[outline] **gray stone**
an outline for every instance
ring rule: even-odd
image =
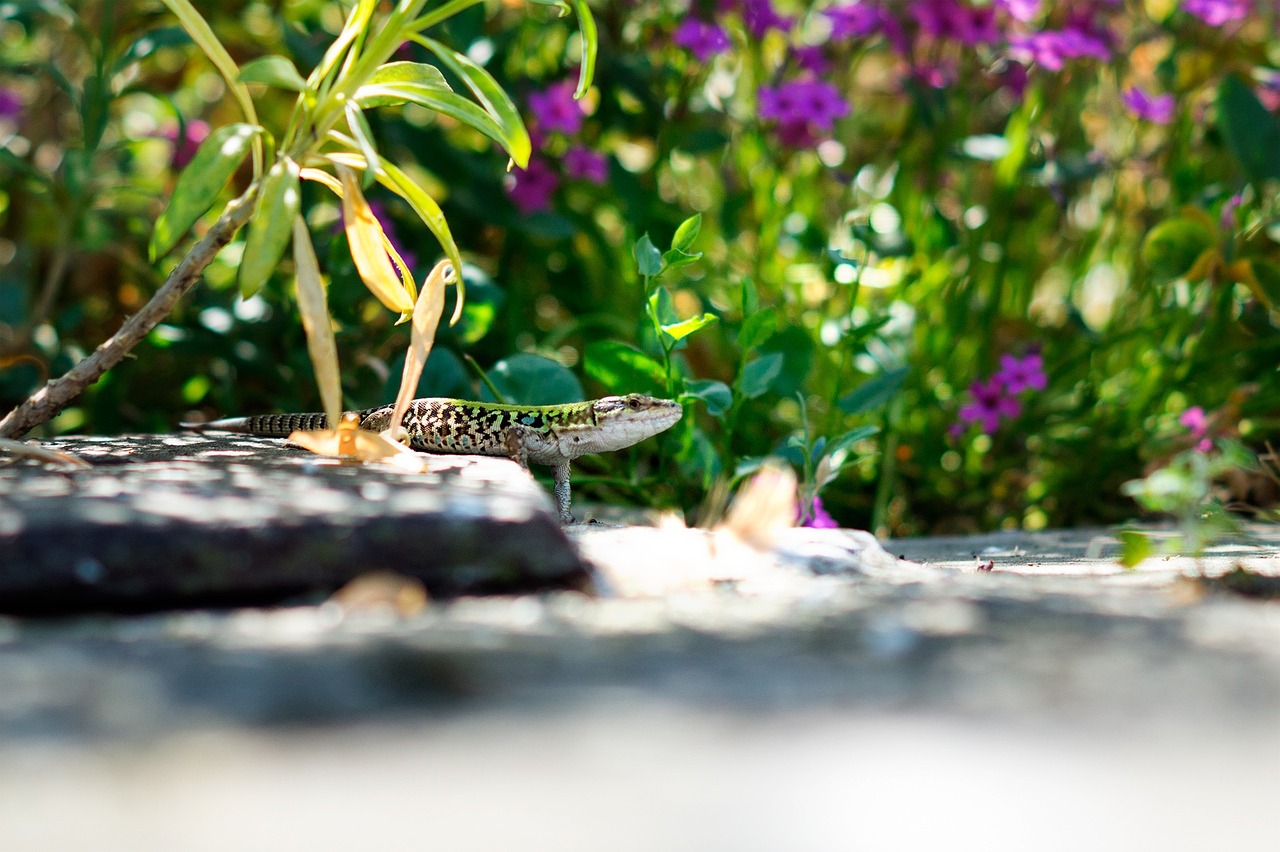
[[[357,465],[317,456],[274,439],[235,436],[157,435],[58,439],[43,445],[90,461],[90,469],[53,470],[28,460],[0,464],[0,611],[15,613],[158,609],[163,607],[259,604],[326,594],[354,577],[372,571],[393,571],[422,579],[431,595],[578,586],[587,581],[587,569],[563,534],[546,491],[512,461],[478,457],[428,456],[429,472],[411,475],[383,465]]]

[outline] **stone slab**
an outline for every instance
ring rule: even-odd
[[[44,445],[91,462],[90,469],[50,469],[27,460],[0,464],[0,613],[45,613],[263,604],[325,595],[352,578],[373,571],[392,571],[421,579],[432,595],[577,586],[587,581],[586,568],[562,531],[546,491],[511,461],[477,457],[428,456],[429,472],[411,475],[383,465],[352,465],[285,446],[281,440],[238,436],[159,435],[60,439]]]

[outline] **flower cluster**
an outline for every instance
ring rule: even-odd
[[[849,106],[833,85],[814,79],[786,81],[775,87],[761,87],[758,92],[759,118],[777,123],[779,137],[784,143],[798,147],[812,144],[820,132],[830,131],[835,120],[848,114]]]
[[[1022,357],[1005,354],[1000,357],[1000,369],[988,379],[974,382],[969,389],[969,401],[958,410],[958,421],[950,429],[952,437],[957,437],[977,423],[983,433],[992,434],[997,431],[1002,420],[1016,418],[1022,413],[1021,395],[1030,390],[1040,391],[1047,387],[1047,380],[1043,368],[1043,357],[1034,351]]]
[[[507,191],[513,203],[525,215],[548,209],[563,177],[599,184],[607,183],[608,176],[608,160],[605,154],[573,141],[582,131],[585,118],[581,103],[574,98],[575,84],[570,80],[564,80],[529,95],[529,107],[531,115],[530,134],[536,150],[525,169],[518,170],[508,178]],[[559,150],[560,171],[553,166],[550,153]],[[567,149],[563,146],[566,139],[570,140]]]

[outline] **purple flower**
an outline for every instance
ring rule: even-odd
[[[568,80],[553,84],[541,92],[534,92],[529,95],[529,107],[541,129],[550,132],[560,132],[570,136],[580,132],[583,120],[583,113],[580,105],[574,98],[575,82]]]
[[[919,22],[922,31],[937,38],[951,39],[966,45],[988,44],[997,41],[1000,35],[995,18],[995,9],[991,6],[970,6],[954,0],[921,0],[915,4],[913,11]]]
[[[1123,93],[1122,100],[1126,107],[1140,119],[1162,125],[1170,124],[1174,117],[1176,102],[1174,96],[1168,93],[1154,96],[1149,96],[1143,89],[1136,87],[1131,87]]]
[[[839,528],[839,524],[825,509],[820,498],[815,496],[808,511],[801,509],[799,519],[801,526],[812,528]]]
[[[1043,357],[1038,353],[1032,352],[1021,358],[1007,354],[1000,356],[1000,368],[992,379],[1003,385],[1009,395],[1017,395],[1026,390],[1044,390],[1047,386],[1047,379],[1043,370]]]
[[[769,0],[720,0],[719,7],[721,11],[738,10],[749,33],[758,40],[763,38],[771,28],[787,33],[793,25],[792,19],[778,14]]]
[[[1243,203],[1243,195],[1240,193],[1236,193],[1225,202],[1221,210],[1219,222],[1222,230],[1229,232],[1234,231],[1238,224],[1236,211]]]
[[[1040,10],[1040,0],[995,0],[994,6],[1001,9],[1013,19],[1023,23],[1027,23],[1035,19]]]
[[[9,119],[16,121],[20,119],[23,113],[24,103],[20,95],[15,90],[0,87],[0,118]]]
[[[969,391],[972,401],[961,407],[958,413],[959,420],[964,424],[978,423],[985,434],[992,434],[998,430],[1001,419],[1017,417],[1021,412],[1021,402],[1007,394],[1006,385],[997,374],[984,382],[975,382],[970,386]]]
[[[1252,5],[1251,0],[1183,0],[1180,6],[1182,10],[1198,18],[1208,25],[1215,27],[1221,26],[1229,21],[1240,20],[1247,16]]]
[[[531,158],[527,169],[517,170],[508,176],[507,192],[512,201],[521,212],[526,215],[548,209],[553,195],[559,184],[559,178],[546,161],[538,158]]]
[[[832,67],[821,45],[794,47],[792,53],[798,65],[803,69],[815,75],[824,75],[830,72]]]
[[[180,170],[190,163],[199,147],[211,131],[210,125],[205,121],[197,119],[185,123],[181,131],[177,126],[169,127],[158,135],[169,140],[174,146],[171,158],[171,169]],[[180,131],[183,138],[178,139]]]
[[[1011,42],[1011,55],[1021,60],[1038,64],[1051,71],[1060,71],[1068,60],[1088,57],[1106,61],[1110,58],[1111,48],[1105,39],[1091,32],[1077,28],[1069,28],[1061,31],[1043,31],[1016,38]]]
[[[1180,424],[1187,428],[1196,443],[1194,449],[1198,452],[1208,452],[1213,446],[1212,442],[1207,436],[1209,428],[1208,419],[1202,407],[1194,406],[1185,410],[1179,417]]]
[[[728,35],[720,26],[693,18],[689,18],[682,22],[673,33],[673,43],[690,51],[698,61],[705,62],[713,56],[726,51],[731,45]]]
[[[854,2],[843,5],[829,7],[820,13],[831,21],[831,32],[830,37],[834,39],[861,38],[874,34],[881,29],[885,16],[879,7],[863,2]]]
[[[848,114],[850,108],[836,87],[826,82],[811,79],[784,82],[775,87],[761,87],[758,92],[759,115],[762,119],[776,121],[782,125],[804,125],[824,130],[830,130],[835,120]]]
[[[562,160],[564,172],[569,178],[586,180],[596,184],[605,184],[608,179],[608,162],[605,155],[582,146],[576,146],[570,148],[565,154]]]

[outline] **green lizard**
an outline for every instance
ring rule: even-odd
[[[554,492],[561,521],[570,524],[570,462],[584,454],[622,449],[661,432],[675,424],[682,417],[682,406],[677,402],[635,394],[575,403],[541,406],[527,406],[433,398],[416,399],[410,404],[402,422],[411,448],[431,452],[509,457],[527,468],[529,461],[551,466],[554,478]],[[329,428],[325,413],[275,414],[223,419],[201,424],[183,423],[182,427],[198,431],[215,430],[283,438],[296,430],[308,431]],[[377,432],[387,429],[394,406],[388,405],[357,412],[360,428]]]

